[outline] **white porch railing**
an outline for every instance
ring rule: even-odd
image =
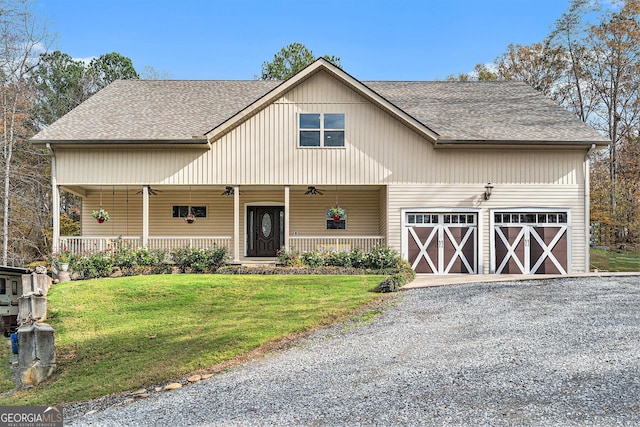
[[[99,237],[83,236],[60,236],[60,250],[68,250],[74,253],[94,253],[122,247],[136,250],[142,247],[142,237],[138,236],[103,236]],[[154,236],[148,238],[148,248],[152,250],[160,249],[169,252],[175,249],[187,247],[204,249],[212,247],[213,245],[222,246],[232,249],[232,236],[199,236],[195,237],[173,236]]]
[[[357,248],[361,249],[364,252],[368,252],[377,245],[385,245],[385,240],[384,236],[342,236],[338,237],[322,236],[290,236],[290,247],[292,251],[303,252],[311,251],[324,252],[348,252]]]
[[[208,236],[186,237],[162,237],[150,236],[148,239],[148,248],[154,250],[160,249],[168,252],[180,248],[184,248],[205,249],[213,246],[226,247],[232,251],[232,242],[233,238],[230,236]]]

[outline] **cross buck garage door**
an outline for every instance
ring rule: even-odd
[[[492,250],[496,274],[567,274],[568,256],[568,217],[567,212],[495,212],[494,217],[494,246]]]
[[[477,243],[477,214],[473,213],[407,213],[406,217],[407,233],[407,256],[409,262],[416,273],[430,273],[435,274],[464,273],[477,274],[477,256],[478,252]]]

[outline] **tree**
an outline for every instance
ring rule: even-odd
[[[33,111],[34,118],[37,128],[45,127],[60,118],[88,98],[89,94],[87,88],[85,63],[74,60],[67,54],[57,51],[53,52],[42,54],[38,66],[34,71],[31,77],[36,93]]]
[[[274,55],[274,59],[270,62],[264,62],[262,66],[262,71],[261,80],[285,80],[291,77],[316,60],[314,54],[307,47],[300,43],[295,42],[283,48],[279,52]],[[322,57],[339,67],[340,65],[340,57],[325,55]]]
[[[462,73],[457,75],[459,76],[451,75],[447,76],[446,81],[496,81],[500,79],[498,75],[491,69],[487,65],[483,64],[478,64],[474,67],[474,71],[470,73]]]
[[[592,153],[592,220],[598,223],[598,235],[602,243],[608,244],[636,239],[640,241],[640,222],[638,218],[638,185],[640,179],[634,158],[639,152],[638,130],[640,126],[640,0],[623,0],[618,2],[589,0],[572,0],[568,9],[556,22],[550,34],[544,41],[527,46],[510,45],[505,53],[495,61],[499,78],[522,80],[553,99],[613,141],[607,152]],[[595,19],[595,25],[588,20]]]
[[[497,73],[500,79],[524,81],[532,87],[548,96],[552,96],[557,83],[565,71],[565,60],[562,50],[558,48],[552,48],[546,43],[536,43],[528,46],[510,44],[504,54],[496,60]]]
[[[140,74],[140,79],[145,80],[168,80],[172,78],[171,73],[164,71],[158,71],[153,67],[148,65],[144,67],[144,70]]]
[[[87,73],[89,81],[88,86],[89,92],[93,94],[115,81],[121,79],[139,79],[139,75],[133,66],[132,62],[129,58],[125,57],[118,53],[113,52],[108,54],[104,54],[97,58],[92,59],[88,67]]]
[[[12,179],[15,175],[14,155],[26,144],[27,139],[30,135],[28,121],[33,92],[30,83],[29,74],[33,69],[43,48],[46,49],[50,41],[45,24],[40,24],[29,8],[31,4],[26,0],[7,1],[0,0],[0,89],[2,116],[1,128],[2,132],[2,143],[0,158],[2,169],[2,227],[3,233],[1,261],[4,265],[9,265],[10,219],[14,207],[10,203],[12,192]],[[11,263],[15,263],[16,259],[12,256]]]

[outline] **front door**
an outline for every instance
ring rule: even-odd
[[[284,207],[280,206],[249,206],[247,209],[247,256],[262,257],[275,257],[278,250],[284,241]]]

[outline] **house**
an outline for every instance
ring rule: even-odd
[[[51,151],[54,206],[54,249],[103,250],[118,240],[134,247],[164,248],[218,244],[228,246],[235,262],[274,257],[281,246],[297,251],[368,250],[379,243],[399,250],[418,273],[563,273],[588,271],[589,189],[588,152],[606,146],[609,141],[522,82],[424,82],[360,81],[321,58],[287,81],[116,81],[32,138],[32,143],[46,145]],[[82,197],[82,236],[59,236],[59,189]],[[111,220],[100,224],[90,215],[101,208],[109,212]],[[338,206],[345,210],[345,216],[333,220],[328,209]],[[196,218],[191,225],[183,219],[190,211]]]

